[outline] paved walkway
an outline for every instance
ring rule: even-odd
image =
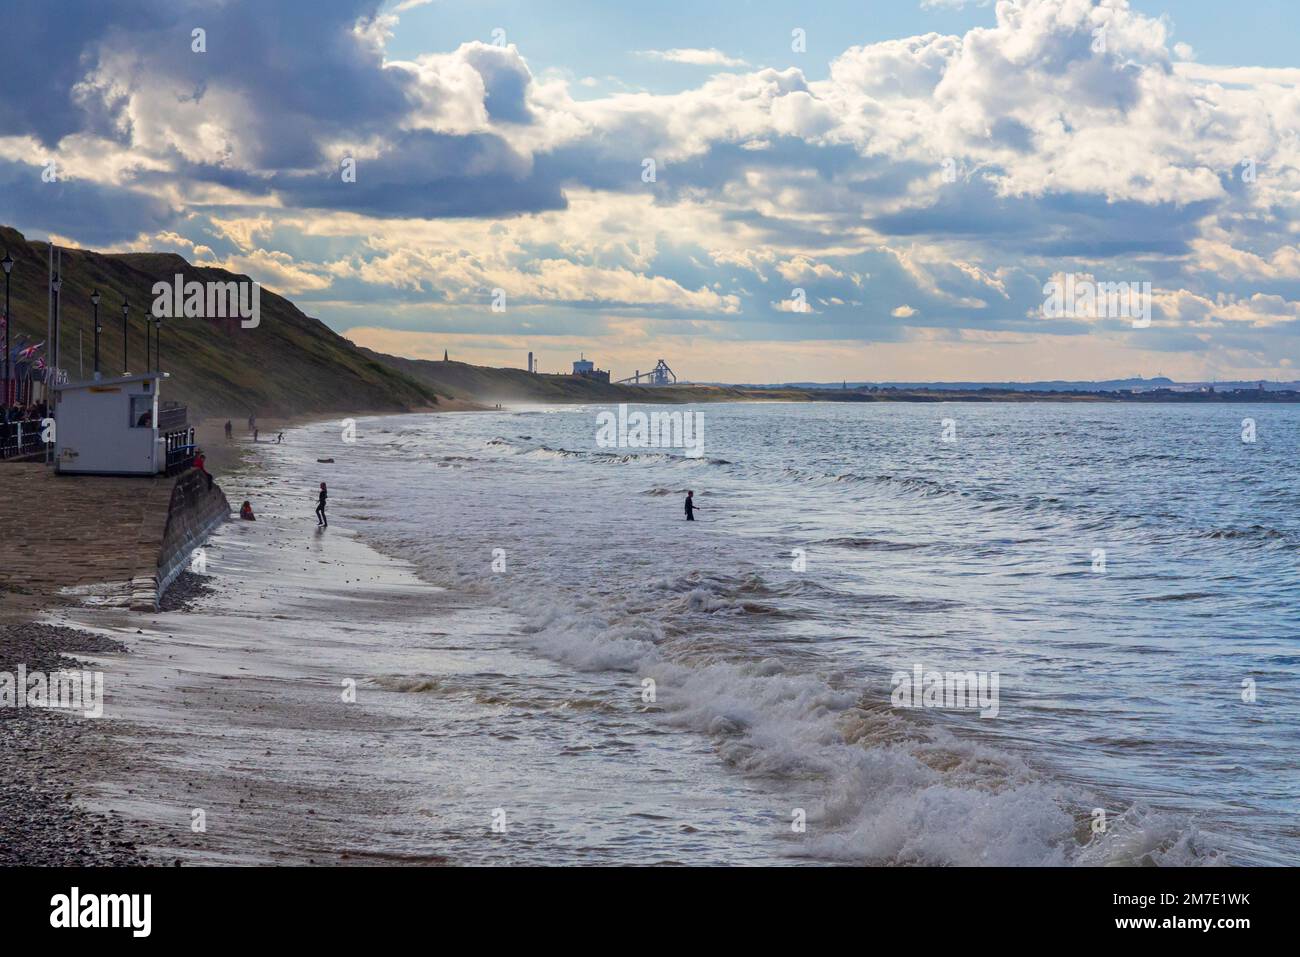
[[[58,590],[71,586],[128,581],[138,575],[155,575],[175,477],[134,478],[87,476],[56,476],[52,469],[38,463],[0,463],[0,619],[19,618],[34,610],[59,602]]]

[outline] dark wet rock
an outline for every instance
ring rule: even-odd
[[[159,605],[159,610],[165,612],[191,610],[199,600],[218,591],[212,582],[211,576],[201,575],[186,570],[181,572],[167,589]]]

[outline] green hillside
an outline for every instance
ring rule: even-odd
[[[434,389],[367,355],[319,321],[304,314],[288,300],[262,288],[259,327],[244,330],[237,319],[164,319],[161,332],[161,369],[173,376],[164,396],[190,405],[192,416],[294,415],[321,412],[392,411],[434,407],[439,400]],[[194,266],[178,255],[161,253],[107,255],[85,250],[62,250],[62,364],[72,378],[78,378],[78,339],[80,335],[80,367],[88,379],[93,366],[92,290],[101,292],[101,371],[112,376],[123,369],[122,303],[125,296],[131,305],[127,347],[130,371],[145,372],[145,320],[153,301],[152,286],[159,281],[171,282],[176,274],[202,282],[250,279],[221,270]],[[47,244],[29,241],[12,228],[0,226],[0,256],[5,248],[15,261],[11,276],[12,337],[23,333],[37,342],[47,339]]]

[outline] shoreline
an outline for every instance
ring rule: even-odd
[[[247,455],[225,479],[235,501],[248,495],[258,508],[258,523],[227,522],[208,545],[208,577],[185,575],[160,612],[140,614],[114,608],[74,606],[47,614],[40,626],[64,625],[124,644],[91,649],[106,665],[110,697],[105,728],[94,728],[104,754],[74,772],[78,813],[97,816],[102,833],[82,841],[110,854],[122,846],[158,864],[479,863],[492,800],[445,788],[457,769],[453,740],[471,734],[455,696],[490,696],[495,713],[474,727],[474,746],[507,765],[496,739],[520,714],[508,688],[526,684],[529,699],[561,700],[551,676],[507,660],[499,651],[521,637],[506,613],[429,582],[398,551],[367,543],[360,512],[320,535],[309,524],[312,443],[294,442],[298,454]],[[350,703],[339,699],[341,682],[350,680],[358,698]],[[203,810],[208,830],[193,832],[189,815]],[[476,783],[508,781],[508,773],[474,777]],[[496,844],[502,863],[518,862],[501,841]],[[0,828],[18,819],[0,803]]]
[[[58,630],[99,651],[81,666],[105,671],[104,718],[57,715],[59,725],[35,757],[81,739],[103,742],[100,757],[73,773],[59,813],[37,828],[48,841],[78,848],[70,863],[123,863],[112,852],[123,841],[132,850],[131,864],[447,864],[450,860],[430,823],[429,798],[440,783],[404,760],[441,718],[425,697],[393,677],[415,674],[434,681],[438,667],[474,669],[474,649],[460,647],[476,632],[508,630],[509,623],[417,578],[408,564],[367,546],[350,528],[331,525],[328,534],[317,534],[307,508],[267,486],[258,494],[258,522],[229,521],[212,534],[205,548],[208,575],[185,574],[157,613],[68,603],[48,608],[31,628]],[[244,467],[226,478],[229,488],[273,484],[281,479],[247,458]],[[68,842],[59,820],[113,820]],[[0,832],[20,821],[0,803]],[[398,640],[375,643],[379,631]],[[14,863],[45,863],[37,856]]]
[[[0,851],[0,864],[30,866],[119,866],[163,862],[149,858],[140,847],[150,829],[123,817],[114,807],[91,809],[74,796],[83,793],[89,778],[101,773],[127,774],[129,757],[119,748],[112,729],[76,715],[29,707],[0,709]],[[88,667],[90,656],[117,653],[125,648],[120,642],[90,633],[38,623],[0,626],[0,671],[11,675],[20,667],[49,674],[62,669],[80,670]]]
[[[157,612],[88,604],[86,598],[123,584],[112,580],[71,588],[65,576],[38,561],[31,562],[32,588],[8,592],[0,626],[0,672],[103,671],[105,680],[105,716],[98,719],[52,709],[0,707],[0,858],[6,865],[165,865],[201,862],[249,863],[260,859],[255,847],[205,857],[186,816],[176,817],[168,799],[156,793],[157,748],[175,755],[184,750],[191,709],[200,699],[234,730],[236,713],[223,713],[222,704],[230,702],[228,671],[247,670],[218,640],[207,658],[188,662],[197,674],[209,669],[198,687],[182,688],[170,704],[156,699],[149,713],[122,714],[113,701],[144,691],[143,675],[159,682],[187,652],[188,617],[225,600],[234,614],[244,604],[234,583],[219,574],[201,576],[185,570],[164,594]],[[261,471],[250,435],[225,442],[222,419],[207,418],[196,424],[196,439],[207,451],[217,482],[236,490]],[[317,588],[347,601],[367,600],[368,587],[328,577]],[[333,415],[314,414],[267,420],[263,434],[333,419]],[[232,776],[218,785],[214,805],[240,807],[246,800]],[[263,863],[316,863],[312,854],[267,854]],[[264,515],[257,525],[227,521],[209,536],[209,544],[227,530],[271,526]],[[380,557],[383,569],[372,578],[393,585],[397,563]],[[303,795],[281,792],[281,808],[298,807]],[[186,780],[171,777],[174,795],[189,790]],[[206,624],[220,629],[231,619],[219,616]],[[346,541],[347,531],[330,532]],[[441,862],[437,854],[421,862]]]

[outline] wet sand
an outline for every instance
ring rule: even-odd
[[[0,578],[0,671],[81,668],[104,671],[106,700],[102,719],[54,710],[0,708],[0,844],[5,864],[111,864],[391,862],[438,863],[444,859],[428,836],[428,812],[403,814],[402,774],[381,765],[385,736],[405,722],[402,697],[369,686],[377,657],[364,640],[368,623],[400,621],[411,634],[440,633],[453,620],[460,635],[494,624],[455,608],[451,600],[430,603],[434,590],[339,528],[317,537],[310,521],[229,523],[208,543],[208,574],[182,573],[155,613],[133,613],[114,600],[138,565],[154,554],[134,528],[154,514],[165,521],[166,495],[140,498],[140,489],[170,488],[170,480],[54,478],[45,467],[8,465],[0,476],[12,485],[11,503],[30,501],[33,480],[63,503],[49,514],[67,517],[67,544],[38,522],[27,537],[10,537],[8,576]],[[195,428],[217,480],[236,494],[260,467],[246,422],[234,422],[232,441],[225,441],[222,419],[207,419]],[[262,445],[278,432],[321,416],[260,420]],[[397,669],[430,664],[417,646],[389,662]],[[96,500],[119,486],[131,501],[106,505]],[[343,702],[344,679],[356,682],[355,702]],[[100,495],[76,495],[80,482]]]
[[[118,639],[130,650],[96,659],[106,672],[105,724],[121,729],[121,745],[137,757],[129,774],[111,766],[94,780],[82,799],[93,812],[111,807],[140,825],[142,849],[155,858],[201,864],[441,863],[444,859],[435,808],[445,791],[444,764],[421,753],[438,732],[439,712],[420,696],[384,689],[385,675],[436,675],[474,667],[468,652],[455,647],[467,636],[508,626],[492,614],[458,606],[451,596],[419,581],[405,564],[376,553],[340,527],[319,533],[306,521],[227,522],[206,547],[207,574],[215,593],[193,597],[192,610],[141,614],[114,608],[67,608],[49,619]],[[490,835],[490,807],[480,814],[483,835]],[[378,648],[372,637],[381,631],[392,640]]]

